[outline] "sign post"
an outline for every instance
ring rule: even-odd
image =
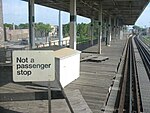
[[[53,51],[47,50],[40,50],[42,51],[36,50],[16,50],[18,51],[13,51],[13,81],[16,82],[24,82],[41,81],[48,81],[48,105],[49,113],[51,113],[51,94],[50,81],[54,81],[55,79],[55,59],[53,53]]]
[[[50,85],[50,81],[48,81],[48,109],[49,113],[51,113],[51,90]]]

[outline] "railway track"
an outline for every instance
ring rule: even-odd
[[[117,108],[116,113],[145,113],[143,110],[143,105],[142,100],[144,103],[143,96],[146,96],[150,94],[143,95],[144,94],[143,89],[141,89],[139,88],[143,85],[140,83],[139,82],[139,76],[143,76],[141,75],[137,75],[139,74],[137,71],[137,62],[135,57],[135,53],[136,51],[134,50],[133,41],[135,45],[136,44],[137,49],[141,57],[142,61],[144,65],[144,67],[147,73],[147,75],[150,81],[150,50],[146,44],[140,40],[139,36],[134,36],[129,38],[128,43],[126,50],[125,59],[124,65],[122,69],[122,77],[120,81],[120,91],[118,91],[118,96],[116,103],[119,103],[115,105],[116,110]],[[141,94],[142,92],[142,96],[141,97]],[[143,91],[140,91],[141,90]],[[145,109],[145,106],[144,107]]]
[[[140,38],[136,37],[135,40],[135,42],[139,51],[141,57],[144,64],[145,68],[146,69],[149,80],[150,80],[150,50],[147,45],[143,42],[142,41]]]
[[[136,67],[135,58],[133,47],[132,40],[133,37],[129,38],[127,47],[126,51],[125,62],[123,68],[122,74],[123,76],[120,82],[120,90],[119,95],[117,101],[118,99],[118,104],[117,108],[118,108],[117,112],[120,113],[140,113],[142,110],[142,108],[140,94],[138,80]]]
[[[116,76],[114,79],[109,96],[105,105],[104,113],[150,113],[150,99],[149,101],[150,95],[150,81],[149,83],[150,77],[150,50],[139,38],[139,36],[133,35],[128,40],[125,46],[125,48],[118,67],[117,70]]]

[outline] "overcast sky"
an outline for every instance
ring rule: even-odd
[[[14,24],[27,23],[28,21],[28,6],[27,2],[26,2],[19,0],[2,0],[3,2],[3,11],[4,23],[16,23]],[[54,25],[58,25],[58,10],[37,5],[35,5],[35,22],[41,22],[48,23]],[[150,3],[145,9],[144,11],[138,19],[136,23],[134,24],[144,27],[146,26],[146,27],[150,26]],[[70,19],[69,18],[69,14],[65,12],[62,12],[62,20],[63,24],[68,23]],[[90,19],[79,16],[77,18],[77,22],[79,23],[83,22],[88,23],[90,22]]]

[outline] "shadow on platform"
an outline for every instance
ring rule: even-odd
[[[22,112],[18,112],[6,109],[0,106],[0,113],[20,113]]]
[[[9,66],[0,66],[0,87],[7,84],[11,82],[13,82],[12,79],[12,68]]]

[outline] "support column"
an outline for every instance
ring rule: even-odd
[[[63,35],[62,34],[62,24],[61,15],[61,11],[59,9],[59,46],[62,46]]]
[[[93,38],[94,26],[94,19],[92,17],[91,22],[91,44],[93,47]]]
[[[113,32],[114,36],[113,35],[114,39],[116,39],[116,27],[117,29],[116,21],[116,17],[114,17],[114,28]]]
[[[76,0],[70,0],[70,48],[74,49],[75,51],[76,49]]]
[[[127,37],[127,25],[123,25],[123,36],[125,40]]]
[[[122,41],[123,37],[123,33],[124,35],[123,30],[123,26],[121,26],[120,31],[120,38]]]
[[[34,0],[30,0],[28,1],[29,9],[29,45],[30,49],[34,48],[35,46],[35,35],[34,26],[35,28],[34,23],[34,18],[35,20],[34,15]]]
[[[109,17],[109,26],[108,24],[109,30],[109,37],[108,46],[110,46],[112,35],[112,27],[111,18],[111,14]]]
[[[0,0],[0,41],[4,41],[4,32],[3,19],[3,11],[2,8],[3,10],[2,5],[2,0]]]
[[[107,45],[107,41],[108,43],[107,38],[107,19],[104,19],[103,23],[104,27],[103,32],[103,37],[105,40],[105,45]]]
[[[101,47],[102,33],[102,1],[98,2],[100,3],[99,6],[99,32],[98,45],[98,53],[101,54]]]
[[[13,24],[13,30],[17,29],[15,28],[15,24],[13,22],[12,26]]]
[[[119,19],[117,19],[116,26],[117,24],[116,36],[117,39],[121,38],[118,36],[120,36],[120,32],[119,23]]]

